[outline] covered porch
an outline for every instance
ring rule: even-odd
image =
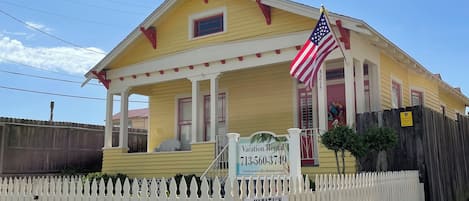
[[[221,152],[227,141],[225,136],[226,132],[236,132],[247,135],[260,130],[268,130],[280,134],[285,132],[287,128],[315,129],[320,133],[326,131],[330,125],[329,105],[338,97],[344,106],[344,122],[353,127],[356,113],[379,110],[379,53],[360,48],[345,51],[345,60],[339,51],[333,52],[320,70],[317,83],[312,90],[306,90],[303,85],[289,76],[289,62],[294,57],[308,32],[299,32],[292,35],[205,47],[109,71],[108,75],[112,81],[108,90],[106,131],[103,161],[103,172],[122,172],[135,169],[135,177],[146,169],[153,174],[160,174],[150,169],[154,164],[174,173],[185,173],[177,168],[182,164],[197,164],[187,172],[202,174],[210,164]],[[147,95],[150,99],[150,117],[147,153],[127,153],[128,141],[127,125],[128,99],[130,94]],[[312,164],[306,165],[309,171],[328,171],[317,169],[320,160],[322,167],[333,167],[333,156],[313,138],[305,138],[313,141],[303,143],[304,149],[311,149],[310,145],[319,150],[303,152],[304,158],[315,159]],[[120,96],[121,119],[118,147],[112,147],[112,138],[110,134],[114,96]],[[161,145],[168,140],[176,142],[173,150],[161,151]],[[134,169],[135,163],[145,163],[151,160],[153,165],[144,165]]]

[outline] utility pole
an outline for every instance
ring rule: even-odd
[[[53,120],[53,115],[54,105],[54,101],[51,101],[50,104],[50,120],[48,121],[52,122]]]

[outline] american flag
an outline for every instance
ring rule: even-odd
[[[309,88],[312,88],[316,79],[317,73],[321,65],[327,56],[335,49],[339,47],[338,41],[336,39],[331,29],[328,21],[323,11],[321,14],[317,24],[310,37],[305,43],[292,62],[290,68],[290,75],[294,77],[304,84]]]

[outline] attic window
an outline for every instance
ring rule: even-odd
[[[223,14],[218,14],[218,15],[196,20],[194,22],[194,37],[198,37],[220,32],[223,32]]]
[[[226,8],[215,9],[211,10],[201,13],[193,15],[189,17],[189,39],[194,39],[225,32],[226,30]]]

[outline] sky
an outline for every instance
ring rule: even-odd
[[[118,44],[154,10],[161,4],[163,0],[69,0],[65,1],[49,0],[34,1],[30,0],[0,0],[0,117],[8,117],[41,120],[49,120],[50,110],[50,102],[54,100],[54,121],[63,121],[103,125],[105,118],[105,105],[106,89],[94,81],[82,88],[80,86],[85,79],[83,75]],[[469,22],[469,0],[449,0],[444,2],[420,0],[407,1],[401,0],[390,1],[360,0],[353,1],[333,0],[316,1],[312,0],[298,0],[296,1],[316,8],[323,4],[329,11],[363,20],[415,59],[433,73],[440,73],[443,79],[453,87],[461,87],[464,94],[469,97],[468,63],[466,60],[469,56]],[[149,105],[146,97],[131,95],[129,109],[143,108]],[[119,111],[117,103],[113,111]],[[72,97],[58,96],[53,94],[67,95]]]

